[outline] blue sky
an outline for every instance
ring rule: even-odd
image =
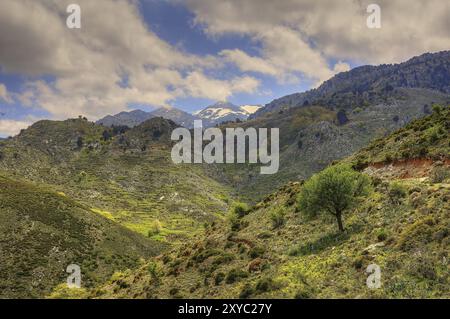
[[[215,55],[223,50],[238,48],[251,55],[257,55],[261,45],[247,36],[234,34],[226,35],[216,39],[207,36],[201,27],[193,25],[193,21],[195,16],[188,8],[180,4],[163,1],[145,1],[141,3],[141,12],[145,21],[149,26],[158,36],[174,46],[179,47],[187,52],[198,55]],[[263,105],[278,97],[293,93],[304,91],[311,87],[311,83],[279,84],[272,78],[262,75],[252,74],[262,81],[262,94],[245,94],[239,93],[232,96],[227,100],[237,105],[252,104],[258,104]],[[173,101],[171,105],[189,112],[193,112],[216,102],[210,99],[186,97],[188,98],[179,98]],[[233,67],[231,70],[227,70],[222,76],[227,77],[226,73],[237,74],[241,71]]]
[[[31,2],[23,0],[3,0],[0,6],[0,136],[12,135],[40,118],[62,119],[84,115],[92,120],[128,109],[140,108],[146,110],[156,107],[176,107],[191,113],[220,100],[227,100],[235,104],[266,104],[276,98],[315,87],[335,74],[363,64],[396,63],[425,52],[442,50],[450,48],[448,21],[449,4],[439,0],[431,0],[424,4],[412,4],[406,0],[379,0],[383,28],[369,30],[366,21],[369,14],[366,10],[369,0],[354,1],[272,0],[119,0],[115,1],[107,0],[38,0]],[[66,26],[67,6],[75,1],[81,9],[81,29],[70,29]],[[427,12],[427,19],[423,19],[423,12]],[[416,38],[411,42],[410,34]]]

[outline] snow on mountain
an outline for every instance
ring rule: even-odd
[[[214,125],[229,121],[236,121],[237,119],[242,121],[247,119],[249,115],[257,111],[261,106],[253,105],[248,105],[238,106],[228,102],[218,102],[213,105],[209,106],[202,110],[198,111],[192,114],[202,119],[210,121]]]

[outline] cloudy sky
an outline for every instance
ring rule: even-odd
[[[0,136],[13,135],[34,121],[44,118],[59,119],[84,115],[93,120],[105,115],[136,108],[147,109],[164,106],[176,106],[190,113],[218,100],[228,100],[236,104],[265,104],[278,97],[314,87],[335,74],[359,65],[401,62],[423,53],[450,49],[450,1],[446,0],[339,0],[140,0],[0,0]],[[71,2],[81,6],[81,29],[70,29],[66,27],[67,7]],[[368,29],[366,22],[369,3],[377,3],[381,9],[381,29]]]

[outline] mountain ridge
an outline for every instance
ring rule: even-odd
[[[264,113],[278,111],[284,108],[312,105],[320,105],[333,108],[353,108],[360,107],[368,103],[372,104],[380,102],[395,88],[422,88],[435,90],[442,93],[450,94],[450,51],[443,51],[435,53],[427,53],[412,58],[407,61],[396,64],[384,64],[376,66],[369,65],[357,67],[349,71],[339,73],[330,79],[324,82],[317,88],[301,93],[296,93],[278,98],[267,104],[249,118],[258,117]]]

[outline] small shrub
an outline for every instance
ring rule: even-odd
[[[215,285],[220,285],[220,284],[225,278],[225,274],[221,272],[220,272],[216,274],[214,279]]]
[[[391,182],[388,192],[388,196],[391,203],[395,204],[399,204],[401,201],[401,199],[405,198],[407,194],[407,191],[405,187],[401,184],[397,182],[393,182],[392,184]]]
[[[246,225],[247,224],[240,220],[247,214],[250,210],[247,204],[243,203],[236,203],[233,208],[228,217],[232,231],[237,231],[245,227]]]
[[[239,296],[240,299],[247,299],[253,295],[254,291],[254,290],[250,284],[245,284]]]
[[[435,232],[434,221],[430,216],[424,218],[417,221],[411,225],[406,228],[400,235],[398,241],[397,246],[404,251],[412,250],[412,249],[421,245],[427,244],[433,240],[433,235]]]
[[[251,248],[249,252],[249,256],[254,259],[255,258],[261,257],[263,256],[265,252],[265,248],[260,246],[256,246],[256,247]]]
[[[162,226],[159,220],[155,220],[152,224],[147,234],[149,238],[150,237],[160,234],[161,230],[162,230]]]
[[[70,287],[69,289],[68,284],[64,283],[55,287],[50,294],[45,298],[52,299],[87,299],[89,296],[89,292],[84,288],[74,288]]]
[[[376,236],[377,240],[381,242],[386,240],[388,237],[388,233],[383,227],[382,229],[378,229],[376,232]]]
[[[211,256],[220,255],[223,253],[219,250],[215,249],[206,249],[196,253],[196,254],[192,256],[192,260],[198,263],[201,263]]]
[[[169,294],[174,298],[179,299],[183,297],[181,296],[179,288],[175,288],[175,287],[171,289],[170,288]]]
[[[240,279],[248,277],[248,273],[240,269],[231,269],[227,275],[225,280],[227,284],[231,284],[240,280]]]
[[[274,229],[278,228],[284,225],[286,220],[285,219],[286,213],[284,209],[283,208],[279,208],[271,213],[270,217],[272,222],[272,225]]]
[[[443,107],[437,104],[433,104],[432,107],[432,111],[437,114],[441,114],[443,110]]]
[[[295,294],[294,299],[309,299],[313,298],[313,297],[312,293],[308,290],[304,289],[305,290],[300,290]]]
[[[430,175],[430,179],[432,183],[442,183],[450,177],[450,174],[449,169],[443,166],[438,166],[433,168]]]
[[[243,217],[247,214],[248,214],[249,210],[250,210],[247,204],[243,203],[236,203],[233,208],[233,212],[238,218],[242,218]]]
[[[265,278],[261,278],[257,283],[255,289],[258,293],[262,293],[275,290],[279,288],[278,286],[272,278],[266,277]]]
[[[260,233],[257,236],[258,238],[263,239],[271,238],[272,237],[272,233],[268,231],[264,231]]]
[[[157,263],[151,262],[150,262],[147,267],[148,270],[153,279],[157,280],[161,277],[163,273],[161,269]]]

